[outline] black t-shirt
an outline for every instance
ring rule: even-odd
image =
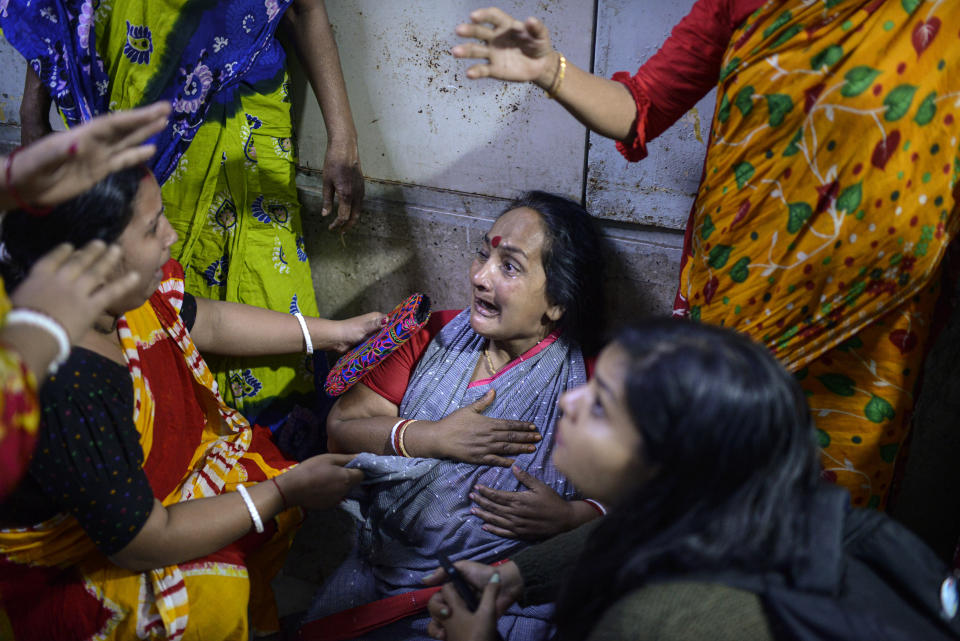
[[[106,555],[114,554],[126,546],[143,527],[153,507],[154,495],[143,469],[143,453],[133,420],[134,410],[133,388],[128,368],[85,348],[75,347],[56,375],[48,377],[40,392],[42,426],[27,475],[10,497],[0,507],[0,524],[6,527],[22,527],[40,522],[62,512],[75,517],[99,550]],[[188,329],[192,327],[196,314],[196,300],[186,294],[180,315]]]

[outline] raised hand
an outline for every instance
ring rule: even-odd
[[[579,523],[573,506],[575,502],[566,500],[550,487],[517,466],[511,469],[516,477],[530,491],[507,491],[497,490],[477,484],[469,496],[477,505],[470,511],[485,522],[483,529],[499,536],[529,540],[540,540],[571,529]]]
[[[508,81],[534,81],[545,87],[549,86],[556,71],[556,61],[548,30],[541,21],[533,17],[521,22],[498,8],[488,8],[474,11],[470,15],[471,22],[458,25],[455,32],[460,36],[481,41],[456,45],[451,51],[456,58],[486,59],[485,63],[473,64],[465,73],[470,79],[490,77]]]
[[[155,153],[154,145],[141,143],[165,127],[171,106],[166,103],[156,103],[149,106],[102,116],[67,131],[49,135],[26,147],[20,149],[5,161],[2,204],[8,208],[25,204],[36,207],[52,206],[81,194],[111,173],[146,161]]]
[[[513,464],[513,460],[508,456],[534,452],[542,437],[536,430],[536,426],[528,422],[486,417],[482,413],[495,399],[495,390],[491,390],[480,399],[472,404],[455,411],[437,422],[419,421],[411,425],[406,434],[406,442],[414,455],[450,459],[477,464],[507,467]]]

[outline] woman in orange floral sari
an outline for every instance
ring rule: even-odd
[[[468,76],[534,81],[590,128],[615,140],[629,161],[644,158],[647,144],[716,86],[718,97],[701,185],[688,222],[675,315],[736,328],[768,346],[801,381],[815,415],[826,476],[849,488],[854,504],[884,507],[899,447],[906,435],[937,290],[940,263],[958,225],[957,189],[960,80],[958,76],[960,3],[943,0],[699,0],[660,49],[635,75],[621,72],[608,81],[579,70],[552,48],[547,30],[536,18],[520,22],[496,9],[478,11],[456,33],[481,41],[454,47],[454,56],[487,60],[468,69]]]
[[[183,291],[183,269],[169,257],[176,234],[164,216],[159,185],[149,172],[136,168],[109,175],[89,192],[59,206],[42,219],[20,210],[8,213],[1,233],[8,250],[2,271],[12,285],[51,247],[64,241],[83,243],[94,237],[119,244],[122,274],[137,274],[136,287],[109,305],[39,392],[43,428],[26,478],[0,508],[0,639],[248,639],[251,633],[277,632],[278,620],[269,586],[301,517],[298,507],[334,506],[363,473],[341,467],[350,457],[318,456],[293,466],[270,441],[268,429],[252,425],[224,403],[198,347],[218,353],[260,354],[295,353],[307,346],[340,349],[378,328],[381,315],[373,313],[343,321],[302,318],[249,306],[194,298]]]

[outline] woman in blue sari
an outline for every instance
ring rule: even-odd
[[[483,237],[470,269],[470,307],[460,312],[435,313],[429,325],[337,401],[328,421],[330,451],[362,452],[351,465],[363,469],[368,480],[351,507],[360,524],[355,552],[323,587],[308,618],[324,617],[302,629],[303,638],[425,639],[428,619],[422,609],[430,595],[422,590],[421,578],[436,567],[438,552],[455,559],[499,561],[537,539],[548,537],[596,517],[603,507],[585,500],[551,462],[557,402],[563,392],[587,381],[589,361],[584,356],[600,338],[603,246],[590,214],[574,202],[544,192],[532,192],[511,204]],[[513,641],[549,638],[551,605],[512,609],[500,622],[500,633]]]

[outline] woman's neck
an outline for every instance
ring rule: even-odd
[[[552,328],[544,327],[541,335],[506,341],[489,340],[485,350],[485,356],[488,361],[488,367],[498,371],[506,365],[524,354],[544,340],[550,333]]]
[[[105,313],[94,322],[93,326],[77,343],[78,345],[103,356],[113,361],[121,364],[125,363],[122,348],[117,330],[118,317]]]

